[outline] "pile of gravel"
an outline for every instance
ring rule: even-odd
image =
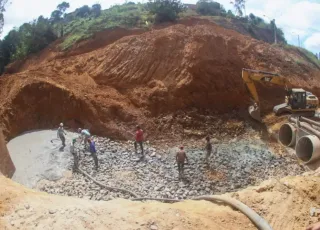
[[[127,189],[143,197],[184,199],[195,196],[214,194],[236,191],[272,178],[281,178],[290,175],[299,175],[305,171],[291,157],[279,157],[269,151],[267,146],[261,140],[246,140],[236,139],[223,143],[214,144],[215,153],[211,156],[209,164],[204,163],[205,152],[199,148],[185,148],[190,162],[185,167],[185,176],[183,180],[179,180],[177,168],[175,162],[175,153],[178,149],[157,149],[149,145],[145,147],[147,155],[141,160],[140,155],[136,155],[133,150],[133,142],[124,143],[112,141],[106,138],[95,137],[100,167],[98,171],[94,171],[94,161],[88,152],[84,153],[83,146],[76,146],[77,150],[81,153],[80,168],[97,180],[105,185]],[[41,185],[40,190],[53,194],[73,196],[95,200],[109,200],[115,198],[131,198],[131,196],[120,192],[108,191],[100,187],[80,174],[74,173],[72,177],[59,182],[49,182]]]

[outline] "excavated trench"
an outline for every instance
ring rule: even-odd
[[[76,149],[80,157],[80,168],[96,180],[108,186],[126,189],[142,197],[182,199],[208,194],[219,194],[239,190],[271,178],[280,178],[290,175],[298,175],[304,171],[292,157],[280,157],[269,149],[267,145],[259,139],[240,137],[221,142],[214,141],[214,152],[210,159],[209,164],[204,163],[205,152],[202,150],[204,143],[198,141],[185,143],[189,161],[186,165],[184,179],[178,180],[178,173],[175,163],[175,153],[177,149],[166,146],[153,145],[146,142],[146,157],[142,160],[134,153],[132,142],[120,142],[100,137],[94,137],[96,144],[100,167],[99,171],[95,171],[92,157],[84,149],[82,145],[76,143]],[[110,191],[101,187],[79,173],[74,173],[66,178],[66,172],[72,169],[73,159],[69,148],[70,140],[78,134],[67,132],[67,148],[61,149],[61,143],[56,137],[56,132],[52,130],[29,132],[17,137],[8,143],[8,148],[13,161],[17,169],[12,179],[29,187],[38,189],[49,193],[95,200],[109,200],[115,198],[134,198],[129,194],[124,192]],[[177,146],[182,144],[177,142]]]

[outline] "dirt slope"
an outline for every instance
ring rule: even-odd
[[[133,202],[126,200],[115,200],[108,202],[94,202],[74,198],[53,196],[43,193],[39,193],[26,189],[19,185],[7,179],[0,177],[1,184],[5,186],[0,192],[0,229],[41,229],[45,228],[54,229],[146,229],[154,229],[150,226],[157,226],[157,229],[227,229],[255,229],[249,220],[240,213],[234,211],[228,207],[213,205],[207,202],[194,202],[190,201],[173,205],[154,202],[143,203],[139,202]]]
[[[10,69],[11,74],[0,79],[0,96],[5,99],[0,102],[0,116],[6,136],[11,137],[25,130],[52,127],[62,121],[73,127],[80,125],[85,126],[100,134],[120,137],[125,135],[122,127],[131,126],[137,122],[149,128],[155,127],[152,118],[164,113],[171,113],[180,109],[187,110],[191,108],[207,109],[219,112],[228,112],[238,108],[245,108],[248,103],[248,97],[241,79],[241,71],[242,67],[276,71],[288,77],[295,84],[309,89],[319,86],[319,70],[298,53],[293,52],[289,53],[279,48],[223,28],[204,20],[189,19],[175,25],[143,32],[134,30],[131,35],[119,29],[119,37],[116,30],[110,32],[110,41],[106,38],[103,43],[101,38],[96,37],[98,49],[91,51],[87,46],[94,46],[95,39],[80,44],[67,53],[60,52],[55,44],[33,58]],[[266,110],[283,99],[281,90],[276,88],[270,89],[262,87],[264,102],[270,99],[265,105]],[[107,32],[100,36],[109,36]]]
[[[51,229],[125,229],[154,229],[150,227],[155,225],[159,229],[256,229],[249,220],[240,213],[225,206],[202,201],[198,202],[190,201],[174,204],[164,204],[156,202],[150,202],[144,203],[125,200],[115,200],[107,202],[95,202],[67,197],[59,197],[28,190],[10,180],[0,176],[0,181],[3,186],[0,192],[0,229],[41,229],[45,227]],[[268,181],[257,187],[253,187],[237,193],[227,195],[238,199],[252,208],[266,219],[275,230],[281,230],[304,229],[309,224],[317,221],[317,217],[310,217],[309,211],[311,207],[319,207],[320,203],[318,196],[320,189],[320,177],[299,177],[285,178],[280,181]]]

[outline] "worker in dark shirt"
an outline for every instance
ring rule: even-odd
[[[208,163],[209,158],[211,155],[213,148],[211,143],[210,138],[208,135],[206,138],[206,144],[205,149],[206,153],[205,162]]]
[[[94,141],[89,138],[88,141],[91,155],[93,158],[95,165],[95,169],[98,170],[98,160],[96,150]]]
[[[72,143],[70,147],[70,151],[74,158],[73,172],[77,172],[79,167],[79,159],[78,154],[76,150],[75,145],[77,141],[75,137],[72,141]]]
[[[176,157],[177,167],[178,165],[179,178],[182,178],[183,176],[184,170],[184,166],[186,160],[188,164],[188,160],[185,150],[184,152],[184,148],[185,147],[181,146],[179,151],[176,153]]]

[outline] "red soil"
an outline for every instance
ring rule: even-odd
[[[177,110],[204,109],[211,112],[223,113],[247,107],[249,99],[241,78],[241,68],[248,68],[275,71],[289,78],[292,84],[320,93],[315,87],[320,87],[320,70],[306,59],[301,53],[294,51],[288,52],[282,49],[226,29],[204,20],[189,19],[177,24],[146,31],[138,30],[130,31],[119,28],[99,33],[92,39],[75,45],[73,49],[63,52],[59,50],[59,41],[24,62],[16,63],[7,69],[10,74],[0,78],[0,95],[2,99],[0,103],[0,125],[8,139],[26,130],[55,127],[62,121],[71,127],[85,126],[95,133],[115,137],[128,137],[125,129],[139,122],[152,134],[156,131],[155,124],[160,114],[175,114]],[[272,106],[282,102],[284,93],[281,88],[264,87],[260,87],[263,109],[268,112]]]

